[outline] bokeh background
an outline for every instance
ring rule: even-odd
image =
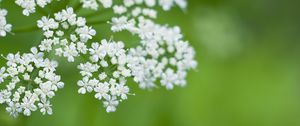
[[[101,102],[96,100],[92,95],[78,95],[77,88],[78,71],[74,68],[77,63],[66,65],[64,60],[60,60],[59,74],[63,75],[63,80],[66,84],[65,88],[59,91],[52,101],[53,105],[54,115],[50,116],[43,116],[38,112],[34,112],[31,117],[20,117],[16,119],[9,117],[4,108],[0,106],[0,126],[122,126],[300,126],[300,34],[300,0],[189,0],[189,6],[187,10],[174,9],[167,13],[162,11],[158,20],[161,24],[167,23],[171,26],[177,25],[181,27],[185,37],[197,51],[198,69],[189,72],[188,79],[188,85],[184,88],[176,88],[170,92],[163,88],[158,88],[151,91],[145,91],[138,89],[135,83],[130,82],[130,86],[136,95],[130,96],[128,100],[120,104],[116,113],[106,114]],[[36,13],[29,17],[21,15],[21,8],[13,4],[12,0],[4,0],[0,7],[9,9],[8,21],[14,25],[14,29],[18,29],[18,32],[5,38],[0,38],[0,54],[6,54],[13,52],[28,52],[31,46],[36,46],[42,38],[41,31],[35,30],[22,32],[22,29],[27,29],[35,25],[37,19],[41,17],[42,13]],[[106,25],[94,25],[98,32],[98,40],[104,37],[110,38]],[[43,13],[49,12],[63,8],[64,4],[55,4],[47,7]],[[113,38],[121,40],[132,40],[121,35]],[[4,65],[4,59],[0,59],[0,66]],[[105,17],[99,14],[95,20]]]

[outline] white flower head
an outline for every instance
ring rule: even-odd
[[[128,65],[131,70],[135,80],[141,88],[151,88],[156,86],[155,81],[160,80],[162,86],[164,86],[168,89],[173,89],[174,85],[181,86],[187,85],[185,80],[186,76],[186,71],[192,69],[196,68],[197,64],[196,60],[194,59],[195,55],[194,49],[186,42],[182,40],[183,35],[180,32],[180,27],[173,27],[162,26],[154,23],[153,21],[142,18],[141,17],[139,23],[135,27],[136,31],[131,33],[137,34],[141,39],[141,45],[135,48],[130,49],[129,54],[129,61]]]
[[[4,82],[8,82],[6,89],[0,90],[0,104],[3,104],[7,106],[6,109],[11,115],[15,117],[21,113],[26,116],[30,116],[32,112],[38,110],[38,105],[42,114],[52,114],[51,104],[49,100],[55,96],[55,92],[59,89],[63,88],[64,83],[60,81],[60,76],[55,73],[57,65],[56,61],[52,61],[48,59],[43,59],[43,53],[38,51],[34,46],[31,50],[31,53],[25,53],[21,55],[19,53],[15,54],[9,54],[6,59],[8,60],[6,68],[2,67],[0,71],[0,85]]]
[[[87,48],[85,44],[88,40],[92,39],[96,34],[96,32],[92,27],[88,27],[86,24],[86,19],[82,17],[77,17],[77,16],[74,12],[73,8],[69,7],[69,8],[63,10],[59,12],[54,14],[55,16],[54,18],[44,17],[43,16],[41,20],[38,20],[38,27],[42,29],[46,38],[43,40],[39,46],[39,50],[49,52],[53,50],[54,50],[56,55],[58,56],[62,56],[66,58],[67,58],[68,62],[74,62],[76,57],[78,57],[82,54],[86,54],[87,52]],[[74,31],[70,31],[74,34],[67,35],[66,33],[71,32],[69,31],[68,31],[70,27],[74,27]]]
[[[89,48],[90,62],[85,63],[81,63],[78,67],[80,73],[83,77],[83,79],[78,81],[79,88],[78,93],[82,94],[95,92],[95,98],[104,102],[107,112],[111,112],[115,111],[117,105],[118,105],[119,101],[127,99],[127,95],[129,94],[129,88],[126,84],[126,78],[131,76],[131,72],[127,65],[127,56],[126,52],[124,48],[124,43],[120,42],[108,41],[104,39],[100,43],[96,42],[92,43],[91,48]]]
[[[188,42],[183,40],[183,34],[178,26],[170,27],[168,24],[164,25],[157,24],[155,20],[158,16],[157,8],[160,7],[166,12],[176,5],[185,10],[187,4],[186,0],[121,0],[119,3],[112,0],[79,0],[80,4],[83,8],[87,8],[95,10],[102,9],[112,9],[114,15],[107,21],[113,34],[124,31],[131,33],[133,36],[138,38],[138,45],[128,49],[126,43],[120,41],[116,41],[103,39],[99,42],[91,42],[96,35],[96,30],[86,24],[90,22],[83,17],[78,17],[75,9],[69,7],[49,16],[43,16],[37,23],[37,27],[43,31],[43,38],[37,46],[30,49],[31,53],[24,53],[8,54],[5,58],[7,61],[5,66],[0,68],[0,83],[4,88],[0,90],[0,103],[6,107],[6,110],[11,116],[16,117],[20,114],[29,116],[35,111],[40,111],[43,115],[48,114],[53,114],[51,100],[59,89],[63,88],[65,84],[61,81],[61,77],[55,73],[59,63],[47,58],[48,54],[55,54],[56,56],[65,58],[69,62],[79,63],[77,67],[82,78],[77,81],[78,93],[83,94],[92,93],[96,99],[102,102],[107,112],[115,112],[117,107],[123,100],[127,100],[131,90],[127,84],[127,80],[130,76],[138,84],[140,88],[144,89],[157,87],[157,82],[168,90],[172,90],[176,86],[183,86],[187,85],[186,78],[188,70],[194,69],[198,66],[195,57],[195,50],[190,46]],[[35,12],[37,8],[42,8],[54,1],[61,1],[59,0],[15,0],[16,4],[23,8],[23,14],[27,16]],[[7,23],[6,19],[7,11],[0,8],[0,37],[4,37],[11,31],[12,25]]]

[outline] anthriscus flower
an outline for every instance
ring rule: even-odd
[[[6,66],[1,68],[0,73],[0,85],[5,85],[5,88],[0,90],[0,104],[4,104],[6,107],[6,111],[16,118],[20,113],[26,116],[30,116],[33,111],[41,110],[42,114],[47,114],[52,115],[52,110],[50,100],[52,98],[55,96],[55,92],[64,87],[64,83],[60,81],[61,77],[55,73],[57,65],[57,62],[44,58],[44,53],[38,51],[37,48],[33,47],[30,53],[26,53],[22,54],[19,53],[15,54],[8,54],[5,59],[7,60]]]
[[[96,99],[103,101],[107,112],[115,112],[117,104],[123,100],[126,100],[129,93],[129,88],[126,84],[126,78],[131,76],[131,72],[127,65],[128,59],[124,47],[124,43],[119,41],[120,42],[108,41],[104,39],[100,42],[94,42],[89,49],[89,61],[85,63],[81,63],[78,67],[83,78],[77,83],[79,87],[78,93],[82,94],[89,93],[93,92]]]
[[[36,46],[32,48],[30,53],[23,53],[9,54],[3,58],[7,60],[6,66],[0,67],[0,103],[6,107],[6,111],[15,117],[21,114],[28,116],[34,111],[38,110],[43,114],[53,114],[51,101],[57,91],[65,86],[61,80],[61,76],[57,75],[56,70],[59,63],[55,61],[57,57],[63,57],[71,64],[76,64],[81,78],[77,79],[78,93],[83,94],[92,93],[95,98],[101,101],[107,112],[115,112],[118,105],[135,92],[131,90],[127,81],[130,77],[143,89],[147,89],[156,87],[160,85],[170,90],[177,86],[184,86],[187,84],[186,77],[188,71],[197,67],[197,62],[195,59],[195,51],[188,41],[184,40],[184,37],[179,26],[171,26],[167,24],[159,24],[154,21],[159,17],[158,8],[168,12],[172,7],[179,6],[182,10],[187,7],[187,0],[122,0],[118,1],[112,0],[74,0],[75,7],[68,7],[65,9],[50,11],[56,13],[50,13],[41,17],[37,22],[36,27],[42,31],[43,37]],[[43,9],[46,5],[62,1],[56,0],[15,0],[16,4],[23,8],[23,14],[27,16],[37,11],[36,8]],[[6,36],[7,32],[11,32],[12,25],[6,23],[7,10],[0,9],[0,37]],[[132,37],[137,38],[137,44],[133,46],[124,41],[114,41],[113,36],[120,32],[127,32],[131,33]],[[110,40],[105,39],[96,33],[96,31],[93,27],[89,26],[100,22],[109,26]],[[113,14],[104,21],[89,21],[90,17],[99,15],[97,11],[106,10],[112,10]],[[89,9],[95,13],[78,15],[81,8]],[[67,6],[72,5],[70,0],[64,2]]]
[[[36,11],[36,7],[38,6],[42,8],[44,8],[46,5],[51,3],[53,1],[51,0],[15,0],[15,3],[18,5],[23,8],[23,12],[22,13],[27,16],[28,16],[32,13],[35,13]]]
[[[42,29],[44,32],[45,39],[43,39],[38,47],[42,51],[50,52],[50,51],[54,50],[56,55],[66,57],[69,62],[74,62],[74,58],[87,53],[87,48],[85,43],[89,40],[93,38],[92,37],[96,35],[96,32],[93,28],[86,25],[86,19],[82,17],[76,17],[78,16],[74,13],[73,8],[69,7],[69,8],[63,10],[59,12],[54,14],[54,18],[50,18],[45,16],[40,19],[42,20],[38,20],[37,23],[38,27]],[[70,31],[69,29],[74,29]]]
[[[134,80],[138,83],[141,88],[151,88],[156,86],[155,81],[160,80],[161,85],[166,87],[168,89],[173,89],[174,85],[181,86],[187,85],[185,80],[187,70],[195,68],[198,65],[194,58],[195,57],[195,53],[194,49],[190,46],[188,42],[182,40],[183,35],[180,32],[180,27],[170,27],[154,24],[151,20],[147,20],[143,18],[139,18],[139,24],[130,28],[135,30],[130,32],[138,35],[140,39],[140,46],[135,48],[131,48],[129,52],[130,61],[128,65],[132,71],[133,77],[134,75]]]

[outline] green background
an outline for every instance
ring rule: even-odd
[[[54,115],[50,116],[42,116],[40,112],[35,112],[29,117],[21,117],[14,119],[8,116],[4,107],[0,106],[0,126],[114,126],[118,125],[125,126],[300,126],[300,33],[300,4],[299,0],[189,0],[189,8],[183,11],[177,8],[170,11],[160,13],[158,22],[162,24],[177,25],[181,27],[185,39],[189,41],[197,52],[197,58],[199,65],[197,69],[188,73],[188,85],[184,88],[176,88],[170,92],[163,88],[158,88],[151,91],[140,90],[135,83],[129,83],[132,92],[136,94],[120,104],[116,112],[107,114],[100,101],[96,100],[92,95],[78,95],[76,83],[79,77],[76,67],[76,63],[66,65],[65,61],[59,59],[60,65],[58,72],[66,84],[64,89],[60,90],[52,100]],[[42,38],[41,31],[32,31],[30,32],[19,32],[0,39],[0,53],[5,55],[11,52],[28,52],[31,46],[36,46]],[[14,29],[26,29],[36,25],[36,20],[40,18],[43,13],[54,12],[64,7],[64,3],[58,3],[48,6],[44,11],[38,10],[39,13],[26,17],[21,14],[21,8],[13,4],[13,0],[4,0],[1,7],[9,10],[8,21],[12,24]],[[107,26],[100,24],[95,24],[98,34],[96,40],[111,37]],[[135,39],[122,35],[116,35],[113,39],[133,41]],[[95,16],[91,20],[105,19],[106,13]],[[4,65],[5,61],[2,57],[0,65]],[[81,13],[85,13],[84,9]]]

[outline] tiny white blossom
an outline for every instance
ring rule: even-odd
[[[42,114],[45,115],[46,113],[50,115],[54,114],[53,113],[51,106],[52,106],[49,101],[45,100],[47,99],[42,99],[40,104],[39,102],[38,105]]]
[[[96,91],[95,98],[96,98],[100,100],[103,98],[105,98],[109,97],[108,92],[109,94],[109,88],[110,90],[109,85],[106,81],[105,83],[99,83],[94,89],[95,93]]]
[[[115,96],[110,97],[110,96],[106,98],[106,101],[104,101],[104,107],[106,107],[106,111],[109,113],[110,112],[115,112],[116,110],[116,106],[118,106],[119,102],[120,101],[117,101]]]
[[[68,61],[70,62],[74,62],[74,57],[77,57],[78,56],[78,52],[75,44],[73,43],[69,44],[71,45],[65,47],[64,50],[63,56],[66,57],[67,57]]]
[[[105,39],[100,42],[102,43],[96,42],[92,43],[89,49],[89,53],[91,62],[88,62],[84,64],[80,64],[77,68],[81,70],[80,72],[84,79],[78,81],[79,88],[78,93],[83,94],[92,92],[92,91],[96,93],[95,96],[96,99],[103,101],[108,112],[112,112],[116,110],[116,107],[119,103],[119,101],[127,99],[127,95],[129,94],[129,88],[126,84],[126,77],[131,77],[131,72],[129,68],[127,68],[127,57],[123,42],[106,41]],[[94,78],[91,80],[95,83],[90,82],[89,78]],[[101,74],[95,75],[96,72],[100,72]]]
[[[6,16],[8,12],[6,11],[8,10],[2,9],[0,7],[0,37],[5,37],[7,34],[7,32],[11,32],[12,28],[12,25],[7,23]]]
[[[78,81],[77,85],[81,87],[78,91],[78,93],[83,94],[87,93],[85,92],[89,92],[93,91],[93,85],[94,87],[93,82],[93,80],[89,80],[89,78],[88,77],[84,77],[83,80],[79,81]]]
[[[104,8],[110,8],[113,4],[113,0],[80,0],[81,4],[82,2],[82,7],[85,8],[94,9],[92,10],[97,10],[99,6],[98,2],[100,2]]]
[[[42,8],[43,8],[48,4],[52,2],[52,0],[15,0],[15,3],[21,7],[23,8],[23,14],[27,16],[29,16],[29,14],[34,13],[36,9],[36,6],[38,6]]]
[[[130,29],[131,27],[132,26],[133,26],[135,22],[132,20],[128,21],[128,18],[124,16],[122,16],[118,18],[115,17],[113,18],[112,19],[111,25],[112,24],[111,30],[114,32],[118,32],[126,29]]]
[[[39,28],[41,28],[45,31],[52,29],[57,29],[58,28],[58,24],[57,21],[56,23],[54,19],[50,18],[50,19],[44,16],[43,18],[42,16],[42,19],[37,21],[37,24]]]

